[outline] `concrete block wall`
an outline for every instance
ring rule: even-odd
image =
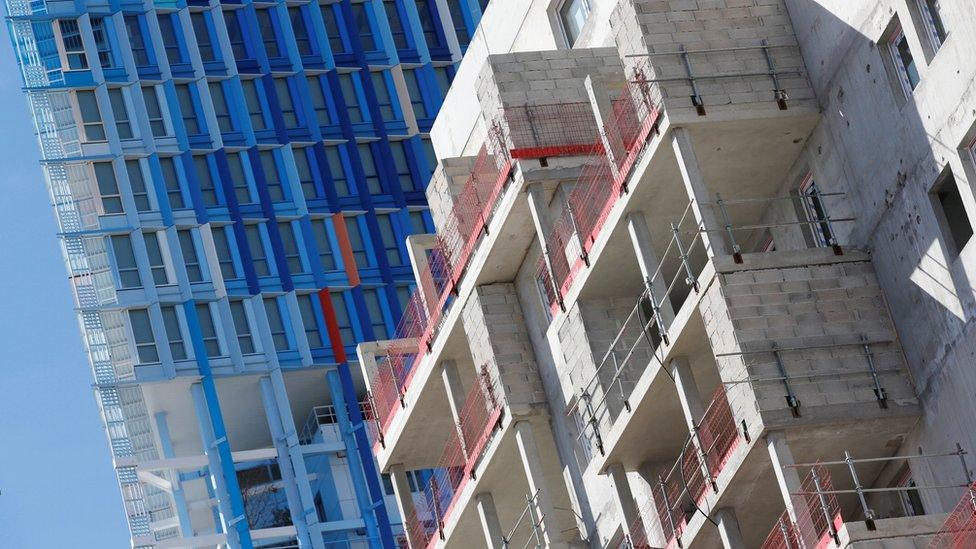
[[[769,53],[780,80],[780,87],[787,91],[791,103],[816,107],[816,99],[808,78],[784,0],[622,0],[611,15],[611,23],[620,55],[629,76],[636,67],[641,67],[649,79],[674,79],[654,84],[653,99],[661,101],[671,114],[696,116],[690,97],[693,93],[683,56],[675,54],[683,49],[690,52],[734,48],[750,48],[742,50],[693,53],[688,56],[700,95],[708,114],[777,110],[772,79],[765,75],[715,79],[707,75],[767,73],[769,69],[763,50],[758,48],[765,41],[770,46]],[[643,57],[626,57],[637,53]]]
[[[488,365],[491,372],[498,379],[502,394],[513,415],[531,415],[546,412],[547,400],[515,287],[513,283],[496,283],[476,287],[465,302],[462,314],[462,322],[475,366]]]
[[[461,192],[473,168],[475,161],[475,157],[463,157],[459,158],[445,158],[441,159],[426,190],[426,196],[435,228],[438,233],[442,232],[454,204],[455,199]]]
[[[709,287],[700,305],[703,321],[718,364],[720,375],[729,388],[730,401],[738,413],[750,413],[750,407],[758,409],[766,426],[790,421],[791,416],[775,355],[770,350],[777,347],[792,391],[799,400],[803,417],[855,419],[861,414],[873,414],[879,409],[867,357],[860,341],[867,340],[891,408],[916,404],[915,395],[883,296],[870,261],[854,261],[829,264],[718,273],[716,283]]]

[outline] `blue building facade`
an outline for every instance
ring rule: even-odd
[[[348,368],[357,343],[391,337],[414,283],[404,239],[410,234],[433,232],[423,193],[436,162],[427,134],[488,0],[107,1],[6,0],[7,21],[39,139],[43,168],[60,227],[60,237],[135,547],[394,547],[401,525],[374,464],[360,402],[365,392],[358,368]]]

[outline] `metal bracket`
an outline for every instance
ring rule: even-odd
[[[685,66],[687,77],[690,83],[692,90],[691,100],[696,109],[697,114],[700,116],[705,116],[706,112],[703,101],[698,89],[690,59],[687,51],[684,46],[680,46],[680,52]]]
[[[771,56],[769,50],[768,42],[764,39],[761,43],[763,52],[768,66],[770,76],[772,80],[774,89],[774,96],[780,110],[787,110],[788,108],[787,102],[788,94],[781,88],[776,70]]]
[[[781,358],[780,353],[774,346],[773,352],[782,381],[787,394],[785,397],[787,404],[790,408],[793,417],[798,419],[801,415],[800,410],[800,402],[792,391],[789,381],[789,377]]]

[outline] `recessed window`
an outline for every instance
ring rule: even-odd
[[[193,159],[197,179],[204,205],[209,206],[218,206],[218,197],[206,155],[195,155]]]
[[[331,241],[326,224],[329,220],[316,220],[312,222],[312,227],[317,251],[322,268],[326,271],[334,271],[337,267],[332,250]]]
[[[217,60],[214,46],[214,42],[211,35],[210,26],[207,15],[202,12],[191,13],[191,20],[192,26],[197,43],[197,48],[203,62],[212,62]]]
[[[88,69],[88,63],[81,37],[80,30],[77,20],[59,20],[57,28],[61,44],[62,54],[66,62],[64,64],[67,70],[81,70]]]
[[[888,42],[887,48],[898,77],[899,82],[906,96],[910,96],[919,83],[920,79],[916,62],[906,37],[903,31],[899,26],[892,34]]]
[[[175,88],[181,114],[185,129],[188,135],[198,135],[203,133],[200,123],[193,92],[189,84],[177,84]]]
[[[125,166],[137,211],[151,211],[152,207],[146,182],[144,176],[140,161],[135,159],[125,160]]]
[[[169,282],[166,268],[161,246],[156,232],[144,232],[144,240],[147,251],[148,261],[150,265],[153,280],[155,285],[167,285]]]
[[[209,89],[214,110],[220,132],[224,133],[231,132],[235,130],[224,88],[222,82],[209,82]]]
[[[141,16],[135,15],[125,15],[124,22],[130,42],[130,47],[136,66],[138,67],[151,65],[151,63],[141,23]]]
[[[571,47],[575,44],[579,37],[590,13],[589,0],[565,0],[559,9],[559,18],[566,36],[567,42]]]
[[[110,88],[108,92],[114,118],[115,118],[116,128],[120,139],[132,139],[134,136],[128,110],[123,93],[122,88]]]
[[[278,298],[272,297],[266,297],[264,301],[265,310],[275,349],[278,351],[285,351],[291,349],[291,345],[287,336],[284,318],[279,303]]]
[[[307,272],[304,267],[299,249],[299,237],[297,237],[295,227],[291,221],[278,221],[278,230],[287,266],[290,273],[297,274]]]
[[[181,48],[177,37],[181,32],[177,18],[177,14],[157,13],[157,18],[162,39],[168,61],[172,64],[176,64],[185,62]]]
[[[335,191],[340,197],[349,196],[351,191],[346,173],[345,166],[342,159],[342,155],[338,145],[327,145],[325,148],[329,171]]]
[[[374,195],[383,193],[384,189],[378,172],[371,145],[367,143],[359,143],[358,150],[367,186],[369,193]]]
[[[115,235],[111,237],[112,249],[120,282],[120,288],[125,289],[137,288],[141,287],[141,280],[139,274],[131,239],[129,235]]]
[[[387,260],[391,266],[398,266],[402,264],[399,248],[397,242],[397,238],[392,219],[390,214],[377,214],[376,219]]]
[[[456,33],[459,44],[462,50],[466,49],[471,40],[471,34],[468,29],[465,19],[465,15],[462,10],[461,2],[448,2],[448,6],[450,13],[454,29]]]
[[[264,277],[271,275],[270,267],[265,249],[261,227],[257,224],[250,224],[245,227],[246,238],[251,256],[252,264],[257,276]]]
[[[834,238],[828,218],[821,190],[812,175],[808,175],[799,186],[797,190],[799,201],[800,212],[803,218],[805,230],[809,245],[816,247],[823,247],[834,244]]]
[[[210,304],[206,303],[199,303],[195,305],[199,324],[200,332],[206,351],[207,357],[216,357],[222,354],[213,313]]]
[[[973,229],[965,209],[958,185],[950,169],[947,168],[930,193],[937,220],[949,252],[953,257],[958,255],[973,235]]]
[[[271,9],[259,9],[255,11],[259,27],[259,31],[268,57],[273,58],[281,57],[281,54],[277,38],[275,26],[274,16]]]
[[[384,0],[384,7],[389,25],[394,44],[397,49],[404,49],[409,47],[406,33],[398,7],[398,0]]]
[[[314,301],[317,297],[313,294],[309,294],[298,297],[299,307],[306,336],[310,349],[324,348],[325,343],[318,325],[317,314]]]
[[[241,18],[244,10],[234,10],[232,11],[225,11],[223,15],[228,36],[232,51],[236,59],[241,60],[250,59],[254,57],[248,51],[243,32]]]
[[[187,206],[187,201],[177,172],[174,157],[161,157],[159,160],[163,179],[170,206],[173,210],[180,209],[185,209]]]
[[[129,318],[137,353],[138,360],[140,364],[159,363],[159,357],[154,338],[148,310],[144,309],[135,309],[129,311]]]
[[[238,204],[250,204],[256,202],[253,196],[245,174],[240,154],[236,153],[228,153],[227,158],[228,170],[232,185],[234,190],[234,194]]]
[[[344,344],[349,344],[355,342],[356,340],[344,293],[338,290],[329,292],[333,307],[336,322],[339,330],[340,336]]]
[[[267,189],[272,202],[276,203],[285,201],[286,197],[283,185],[277,165],[275,154],[270,150],[262,150],[259,154],[260,159]]]
[[[268,126],[265,115],[265,110],[263,106],[257,80],[242,80],[241,83],[243,89],[246,106],[253,130],[257,131],[266,130]]]
[[[89,90],[76,91],[76,98],[78,105],[83,132],[85,141],[93,142],[106,140],[106,135],[104,126],[96,98],[95,93]]]
[[[107,69],[114,67],[114,61],[107,32],[105,26],[105,22],[103,18],[91,18],[91,24],[93,36],[99,61],[102,68]]]
[[[93,169],[100,197],[102,208],[104,214],[120,214],[124,212],[123,204],[112,164],[109,162],[99,162],[93,164]]]
[[[314,199],[318,198],[316,185],[308,155],[311,151],[305,148],[294,148],[293,155],[303,196],[307,199]]]
[[[362,234],[357,216],[353,216],[344,218],[351,250],[357,266],[364,267],[375,267],[375,265],[370,265],[368,259]]]
[[[161,310],[170,350],[173,360],[183,360],[187,359],[187,355],[182,333],[179,317],[175,306],[162,306]]]
[[[239,278],[235,265],[231,248],[231,241],[228,235],[229,228],[225,227],[215,227],[212,232],[213,241],[222,277],[226,280],[230,280]]]
[[[295,6],[287,8],[295,40],[299,54],[303,56],[313,55],[312,43],[304,16],[304,7]]]
[[[164,137],[168,134],[159,96],[159,91],[156,86],[144,86],[142,89],[145,105],[149,121],[151,132],[154,137]]]
[[[243,301],[238,300],[230,302],[230,307],[240,349],[243,354],[252,354],[256,352],[248,315]]]
[[[924,26],[932,43],[934,50],[938,50],[944,42],[947,36],[947,32],[943,21],[940,0],[918,0]]]
[[[188,278],[191,283],[203,281],[203,272],[194,236],[190,229],[185,229],[177,232],[184,265],[187,273]]]
[[[277,97],[278,105],[285,123],[285,127],[290,129],[295,128],[300,124],[288,81],[286,77],[274,78],[274,84]]]
[[[378,289],[364,289],[363,295],[373,332],[374,338],[378,340],[383,340],[388,339],[388,330],[385,321]]]

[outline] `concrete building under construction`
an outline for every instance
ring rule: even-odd
[[[436,234],[409,236],[407,246],[418,285],[391,340],[357,346],[370,402],[373,449],[382,472],[390,474],[410,547],[582,547],[869,548],[976,547],[976,494],[971,471],[976,437],[973,254],[976,106],[972,83],[976,74],[976,6],[965,0],[497,0],[488,5],[430,133],[439,163],[426,190]],[[418,487],[417,470],[434,470]]]

